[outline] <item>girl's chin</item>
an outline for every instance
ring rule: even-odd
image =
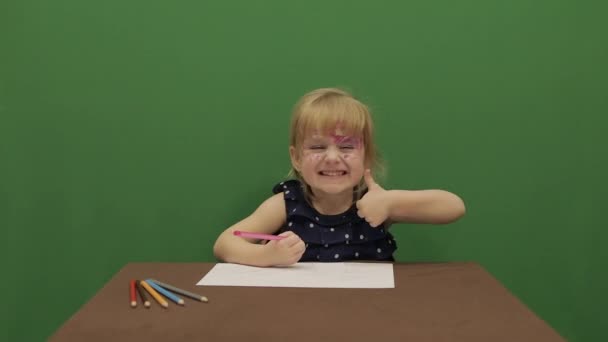
[[[321,192],[334,195],[337,194],[341,194],[347,191],[353,191],[354,185],[351,185],[350,182],[344,182],[340,183],[336,183],[332,184],[324,183],[319,183],[312,185],[313,191]]]

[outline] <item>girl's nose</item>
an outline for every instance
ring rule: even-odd
[[[339,159],[340,155],[340,154],[337,148],[335,147],[329,147],[326,152],[326,158],[329,160],[335,160]]]

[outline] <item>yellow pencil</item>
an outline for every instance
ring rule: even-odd
[[[168,302],[156,291],[151,287],[144,281],[143,280],[139,282],[151,295],[162,307],[167,308],[168,306]]]

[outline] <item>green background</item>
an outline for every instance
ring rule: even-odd
[[[220,231],[253,211],[288,170],[288,129],[290,110],[300,96],[316,87],[343,86],[372,107],[377,127],[377,142],[389,166],[384,186],[404,189],[443,188],[459,194],[467,202],[467,216],[448,226],[396,225],[399,261],[478,261],[544,320],[570,341],[599,341],[608,339],[605,328],[607,237],[605,222],[607,183],[608,48],[607,2],[550,0],[378,1],[121,1],[87,2],[71,0],[43,1],[4,0],[0,4],[0,188],[1,268],[0,341],[33,341],[47,338],[129,261],[214,261],[211,246]]]

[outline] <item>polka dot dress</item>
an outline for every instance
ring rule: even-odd
[[[394,261],[393,254],[397,247],[392,235],[386,231],[384,224],[373,229],[365,220],[358,217],[355,205],[344,213],[337,215],[323,215],[317,212],[305,199],[301,183],[296,180],[289,180],[276,185],[273,190],[274,194],[283,192],[285,201],[287,217],[286,222],[279,232],[292,231],[301,237],[306,244],[306,251],[300,261],[313,261],[334,262],[364,260],[387,261]]]

